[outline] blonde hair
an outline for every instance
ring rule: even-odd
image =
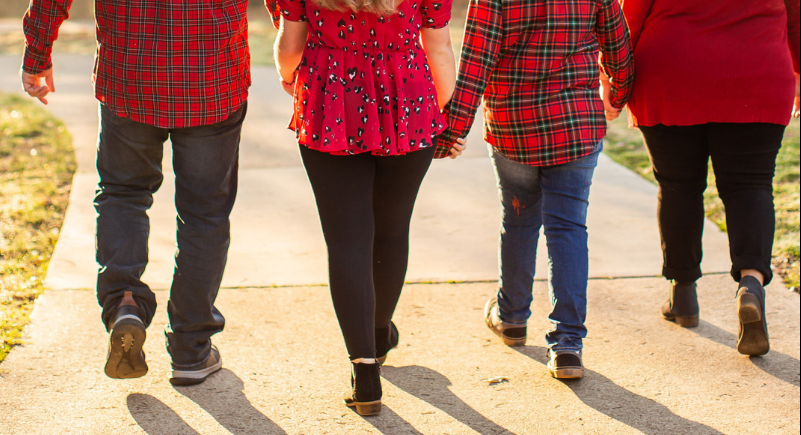
[[[397,9],[402,0],[311,0],[318,6],[324,9],[339,11],[343,11],[348,10],[356,12],[367,12],[379,15],[391,15],[397,13]]]

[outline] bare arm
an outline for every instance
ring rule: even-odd
[[[288,83],[293,83],[296,69],[300,63],[304,49],[305,49],[308,30],[306,22],[300,21],[291,21],[287,20],[282,17],[274,49],[276,66],[283,82]]]
[[[451,41],[449,25],[441,28],[435,29],[425,28],[421,29],[421,41],[428,60],[437,94],[439,108],[443,109],[450,100],[454,92],[456,80],[456,67],[454,54]]]

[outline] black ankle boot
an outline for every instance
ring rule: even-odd
[[[743,276],[740,281],[736,297],[740,330],[737,343],[737,349],[741,354],[754,356],[767,354],[770,348],[765,312],[765,290],[759,280],[752,276]]]
[[[697,287],[695,282],[689,283],[679,283],[672,280],[669,299],[662,307],[662,313],[665,319],[674,321],[682,327],[689,328],[698,326],[699,322],[699,307],[697,299]]]
[[[399,332],[396,326],[393,322],[390,322],[390,326],[385,328],[375,328],[376,352],[376,359],[379,364],[384,364],[386,360],[389,350],[396,348],[399,342]]]
[[[382,392],[380,376],[380,364],[376,363],[371,364],[359,363],[352,363],[351,383],[352,387],[352,391],[346,396],[345,400],[347,407],[355,407],[356,412],[360,415],[365,416],[376,415],[381,412],[381,402]]]

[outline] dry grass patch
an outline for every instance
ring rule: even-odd
[[[22,329],[27,322],[36,297],[43,291],[43,280],[58,237],[68,200],[72,177],[76,167],[71,138],[62,124],[50,116],[43,108],[35,106],[32,101],[13,95],[0,94],[0,362],[4,359],[12,347],[19,344]]]

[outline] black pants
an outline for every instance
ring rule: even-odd
[[[432,160],[435,146],[400,156],[375,156],[368,154],[337,156],[313,150],[301,145],[300,153],[314,192],[329,256],[329,281],[334,307],[351,359],[375,357],[375,328],[385,328],[389,325],[401,292],[407,268],[409,240],[409,225],[418,190]]]
[[[766,284],[772,279],[771,256],[775,225],[772,182],[777,154],[780,147],[785,126],[760,123],[711,123],[689,126],[667,126],[659,124],[651,127],[640,127],[648,149],[659,189],[658,218],[663,254],[663,274],[666,278],[690,283],[701,277],[702,235],[704,220],[703,194],[706,187],[708,162],[711,157],[719,195],[724,204],[732,264],[731,275],[736,281],[740,281],[740,271],[744,269],[756,269],[764,275]]]
[[[225,267],[230,240],[230,215],[236,196],[240,134],[246,111],[246,103],[225,120],[215,124],[185,128],[159,128],[118,116],[101,104],[97,168],[100,178],[94,202],[97,213],[96,245],[99,268],[97,283],[97,298],[103,309],[103,322],[107,326],[126,290],[130,291],[145,315],[144,322],[149,325],[157,308],[155,294],[141,279],[148,261],[148,241],[150,225],[147,213],[153,202],[153,195],[162,184],[162,154],[164,142],[169,139],[172,143],[175,178],[175,204],[177,212],[177,244],[174,273],[167,310],[170,323],[166,333],[168,350],[175,365],[189,366],[206,360],[211,348],[210,337],[224,329],[224,318],[214,305]]]

